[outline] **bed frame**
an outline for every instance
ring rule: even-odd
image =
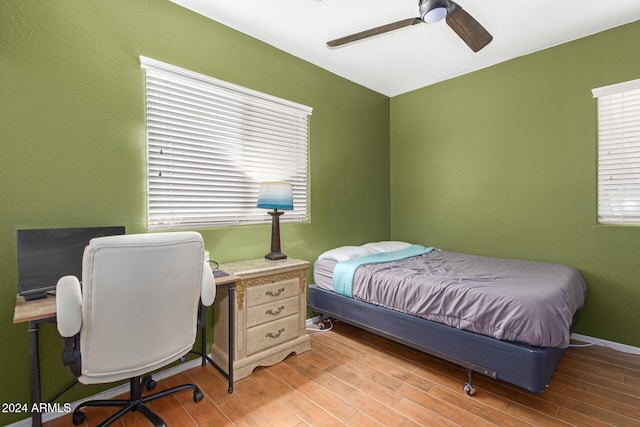
[[[552,347],[539,347],[499,340],[493,338],[459,329],[393,310],[352,299],[318,287],[314,285],[309,285],[309,301],[311,309],[326,318],[334,318],[453,363],[466,368],[470,380],[462,387],[469,396],[476,392],[472,382],[474,372],[512,384],[535,393],[543,393],[565,349]],[[577,312],[573,320],[574,326],[577,319]]]

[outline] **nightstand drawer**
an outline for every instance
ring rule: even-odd
[[[257,286],[247,286],[247,306],[251,307],[275,301],[279,301],[289,297],[298,296],[300,292],[300,280],[296,277],[284,280],[276,281],[275,282]]]
[[[259,352],[263,350],[291,340],[298,336],[298,320],[299,316],[295,315],[261,325],[247,329],[247,353],[251,354]]]
[[[247,312],[247,327],[251,327],[296,314],[299,312],[299,302],[298,298],[294,296],[286,299],[249,308]]]
[[[306,331],[306,281],[310,262],[289,258],[278,260],[260,258],[229,263],[220,265],[220,269],[241,278],[228,292],[222,290],[216,294],[214,305],[214,342],[211,347],[211,359],[220,366],[232,364],[231,370],[235,380],[249,376],[257,366],[270,366],[283,360],[292,353],[298,354],[310,350],[310,338]],[[231,298],[233,288],[235,298]]]

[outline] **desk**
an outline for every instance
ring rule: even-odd
[[[32,404],[41,404],[41,392],[39,358],[39,351],[38,332],[40,323],[56,323],[56,298],[51,296],[46,298],[28,301],[18,294],[14,312],[13,324],[29,323],[30,367],[31,376],[30,380]],[[228,393],[233,392],[233,358],[229,357],[228,375],[206,355],[206,324],[202,329],[202,350],[201,354],[203,367],[208,359],[228,380]],[[230,295],[235,295],[235,283],[241,279],[233,274],[216,278],[216,288],[227,288]],[[42,412],[32,412],[32,425],[38,427],[42,426]],[[229,332],[232,337],[235,320],[233,316],[233,310],[229,310]],[[230,348],[230,354],[232,354],[233,348]]]

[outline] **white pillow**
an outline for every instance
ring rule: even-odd
[[[396,251],[404,249],[412,245],[406,242],[398,241],[382,241],[380,242],[373,242],[365,244],[361,246],[369,251],[373,251],[375,253],[383,253]]]
[[[335,248],[327,251],[321,254],[317,259],[324,260],[334,260],[338,262],[346,261],[352,259],[368,255],[375,253],[361,246],[343,246],[341,247]]]
[[[398,241],[382,241],[368,243],[361,246],[343,246],[329,250],[321,254],[317,259],[324,260],[333,260],[339,262],[345,261],[360,257],[377,253],[383,253],[401,250],[412,245],[409,243]]]

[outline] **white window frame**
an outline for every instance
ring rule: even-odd
[[[597,98],[598,112],[598,222],[602,224],[640,224],[640,79],[594,89],[592,91],[593,97]]]
[[[262,223],[268,223],[272,220],[265,210],[256,208],[260,181],[282,181],[291,183],[293,188],[294,210],[286,212],[281,218],[281,222],[308,222],[308,117],[313,112],[310,107],[262,93],[146,57],[140,56],[141,67],[145,70],[146,126],[147,134],[147,220],[149,230],[197,228]]]

